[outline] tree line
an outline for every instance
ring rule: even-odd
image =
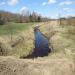
[[[7,23],[5,22],[9,22],[22,23],[31,22],[35,22],[48,21],[49,19],[45,17],[43,17],[35,12],[29,13],[31,12],[22,12],[21,14],[19,13],[13,13],[4,11],[0,11],[0,25]]]

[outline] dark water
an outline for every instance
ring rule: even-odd
[[[29,55],[24,58],[28,58],[41,57],[48,56],[48,55],[51,51],[51,49],[49,47],[49,42],[47,38],[39,31],[41,30],[36,29],[38,30],[34,31],[35,37],[35,47],[33,52]]]
[[[49,52],[51,52],[50,48],[49,47],[49,42],[47,38],[38,30],[36,31],[35,32],[35,43],[34,56],[36,57],[40,56],[39,57],[47,56]]]

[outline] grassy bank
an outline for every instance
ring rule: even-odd
[[[37,24],[35,23],[8,23],[5,25],[0,26],[0,39],[1,47],[4,53],[6,53],[6,52],[8,53],[3,55],[8,55],[19,56],[20,57],[22,55],[27,55],[32,49],[33,51],[34,45],[33,46],[34,38],[34,31],[33,30],[34,24]]]
[[[64,60],[67,56],[67,58],[71,59],[71,61],[75,61],[75,25],[59,25],[57,21],[53,21],[51,22],[45,23],[42,25],[41,25],[40,29],[43,33],[44,34],[49,38],[49,42],[50,42],[53,49],[53,53],[49,55],[50,58],[57,57],[54,59],[60,58],[64,57],[62,56],[65,55]],[[54,57],[51,57],[52,56]]]

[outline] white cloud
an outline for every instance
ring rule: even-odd
[[[20,10],[20,14],[28,16],[26,15],[29,15],[29,11],[27,7],[25,6],[23,6]]]
[[[56,0],[48,0],[48,4],[52,4],[56,3]]]
[[[42,4],[43,6],[47,5],[47,2],[43,2]]]
[[[54,4],[58,1],[54,0],[48,0],[48,2],[43,2],[42,4],[43,6],[51,4]]]
[[[71,8],[63,8],[64,11],[69,12],[73,12],[75,10]]]
[[[61,2],[59,4],[60,6],[65,5],[70,5],[75,3],[74,1],[67,1],[69,0]]]
[[[22,11],[27,11],[29,9],[25,6],[24,6],[19,10]]]
[[[18,0],[8,0],[8,4],[11,5],[15,5],[20,1]]]
[[[1,6],[7,4],[5,2],[1,2],[0,5]]]

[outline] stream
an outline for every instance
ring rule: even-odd
[[[35,47],[32,53],[25,57],[26,58],[32,58],[41,57],[48,56],[48,55],[51,51],[51,49],[49,47],[49,42],[47,38],[42,34],[38,28],[36,28],[34,29],[35,41]]]

